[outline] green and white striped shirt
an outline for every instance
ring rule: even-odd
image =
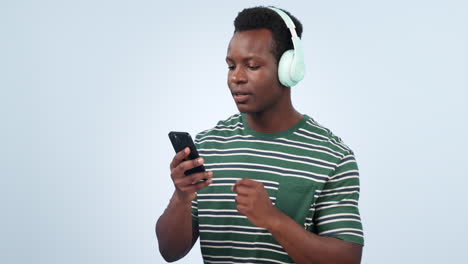
[[[296,125],[285,131],[277,133],[259,133],[249,127],[243,114],[236,114],[224,121],[220,121],[214,128],[200,133],[196,136],[195,143],[200,154],[205,160],[205,169],[213,171],[213,181],[211,185],[197,193],[197,197],[192,203],[192,224],[199,229],[201,249],[205,263],[294,263],[283,248],[266,229],[254,226],[246,217],[237,211],[235,200],[236,194],[230,189],[238,179],[249,178],[262,183],[275,206],[309,231],[319,235],[332,237],[361,244],[364,243],[362,227],[358,208],[359,190],[359,173],[353,152],[336,136],[306,115]]]

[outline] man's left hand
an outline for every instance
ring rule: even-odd
[[[237,204],[237,210],[248,218],[251,223],[259,227],[268,228],[274,221],[276,217],[280,212],[272,203],[262,183],[249,179],[245,178],[236,182],[236,183],[231,189],[238,194],[235,199]]]

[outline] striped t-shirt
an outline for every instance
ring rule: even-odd
[[[336,136],[306,115],[296,125],[285,131],[274,133],[259,133],[249,127],[243,114],[236,114],[224,121],[220,121],[214,128],[200,133],[196,136],[195,143],[200,154],[205,160],[205,169],[213,171],[213,183],[198,192],[196,198],[192,203],[192,224],[199,229],[202,255],[205,263],[294,263],[282,247],[266,229],[254,226],[246,217],[237,211],[235,200],[236,194],[230,189],[238,179],[249,178],[262,183],[274,205],[309,231],[322,236],[326,236],[363,244],[363,234],[358,207],[359,189],[359,173],[353,152]]]

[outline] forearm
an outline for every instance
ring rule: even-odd
[[[198,236],[198,232],[192,232],[191,202],[179,200],[175,192],[174,193],[167,208],[157,221],[156,228],[156,233],[158,240],[160,251],[165,260],[170,262],[178,260],[187,254],[192,247]]]
[[[340,240],[335,238],[321,237],[306,230],[292,219],[277,209],[277,215],[267,229],[273,236],[283,247],[291,258],[297,263],[317,264],[324,263],[330,264],[335,263],[345,264],[350,263],[360,263],[362,248],[360,245],[350,242]]]

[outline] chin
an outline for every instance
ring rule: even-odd
[[[266,109],[260,105],[252,103],[246,103],[242,104],[236,104],[237,108],[240,113],[249,114],[257,114],[262,112]]]
[[[237,107],[238,111],[242,113],[249,113],[254,112],[252,108],[244,104],[238,104]]]

